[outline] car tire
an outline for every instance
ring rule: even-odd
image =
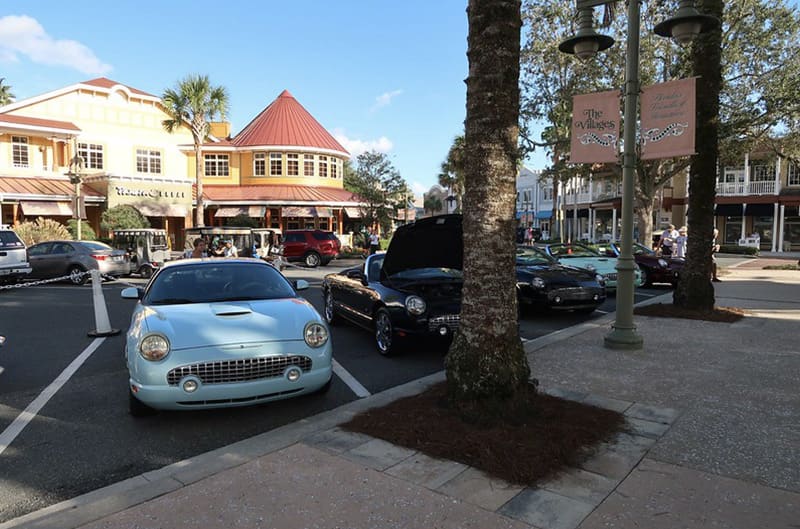
[[[68,270],[67,274],[70,276],[69,281],[74,285],[83,285],[87,282],[89,278],[89,274],[83,274],[87,271],[83,267],[76,265],[74,265]]]
[[[148,279],[153,276],[153,269],[148,266],[144,266],[139,269],[139,274],[141,278]]]
[[[384,356],[390,356],[397,352],[398,344],[390,314],[385,308],[381,308],[376,312],[374,320],[375,324],[375,335],[376,345],[380,354]]]
[[[333,302],[333,297],[329,289],[324,292],[324,308],[323,313],[325,321],[331,326],[337,325],[340,321],[340,317],[336,314],[335,309]]]
[[[651,274],[650,274],[648,269],[642,267],[641,269],[640,267],[642,282],[642,286],[644,287],[648,287],[652,286]]]
[[[154,415],[157,411],[141,402],[139,399],[134,396],[133,392],[129,388],[129,412],[131,416],[136,417],[142,417]]]
[[[306,266],[311,268],[315,268],[321,264],[321,258],[319,254],[315,252],[310,252],[305,255],[303,260]]]

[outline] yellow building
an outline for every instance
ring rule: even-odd
[[[77,189],[69,180],[70,162],[77,153],[84,165],[78,168],[83,183],[78,185],[83,204],[79,211],[96,232],[100,232],[100,214],[106,209],[122,204],[131,204],[149,218],[152,226],[167,229],[173,244],[181,244],[182,234],[192,210],[192,181],[188,175],[186,156],[177,145],[192,141],[188,128],[171,134],[163,130],[162,121],[168,118],[158,97],[104,78],[97,78],[0,107],[0,204],[3,223],[12,225],[41,216],[48,217],[64,222],[75,215],[74,198]]]

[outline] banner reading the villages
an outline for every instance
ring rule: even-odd
[[[641,96],[641,140],[642,144],[641,159],[655,159],[691,155],[695,153],[695,77],[657,84],[643,88]]]
[[[618,153],[620,114],[619,91],[607,91],[591,94],[577,95],[573,97],[573,107],[570,162],[575,163],[601,163],[618,162]]]

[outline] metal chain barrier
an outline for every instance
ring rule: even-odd
[[[128,287],[140,288],[144,285],[140,284],[135,284],[124,281],[118,277],[113,276],[106,274],[101,274],[102,279],[112,282],[115,282]]]
[[[75,274],[72,274],[48,279],[4,285],[0,285],[0,290],[6,290],[30,287],[68,280],[73,282],[90,274],[89,270]]]

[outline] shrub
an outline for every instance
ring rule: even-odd
[[[755,256],[759,254],[759,249],[754,247],[734,245],[721,245],[719,253],[735,254],[739,254],[750,255]]]
[[[57,240],[70,239],[70,233],[64,225],[54,220],[38,217],[34,222],[24,222],[18,225],[14,230],[24,243],[29,246],[36,243],[53,240]]]
[[[235,227],[243,227],[256,228],[260,227],[260,223],[259,219],[252,218],[247,215],[239,215],[225,220],[225,225]]]
[[[81,221],[81,240],[96,240],[97,236],[90,224],[85,221]],[[74,240],[78,240],[77,227],[77,219],[69,219],[67,227],[69,232],[70,238]]]
[[[105,230],[110,231],[121,229],[133,229],[150,228],[150,223],[146,217],[139,212],[134,206],[126,205],[119,205],[104,211],[101,218],[101,228]]]

